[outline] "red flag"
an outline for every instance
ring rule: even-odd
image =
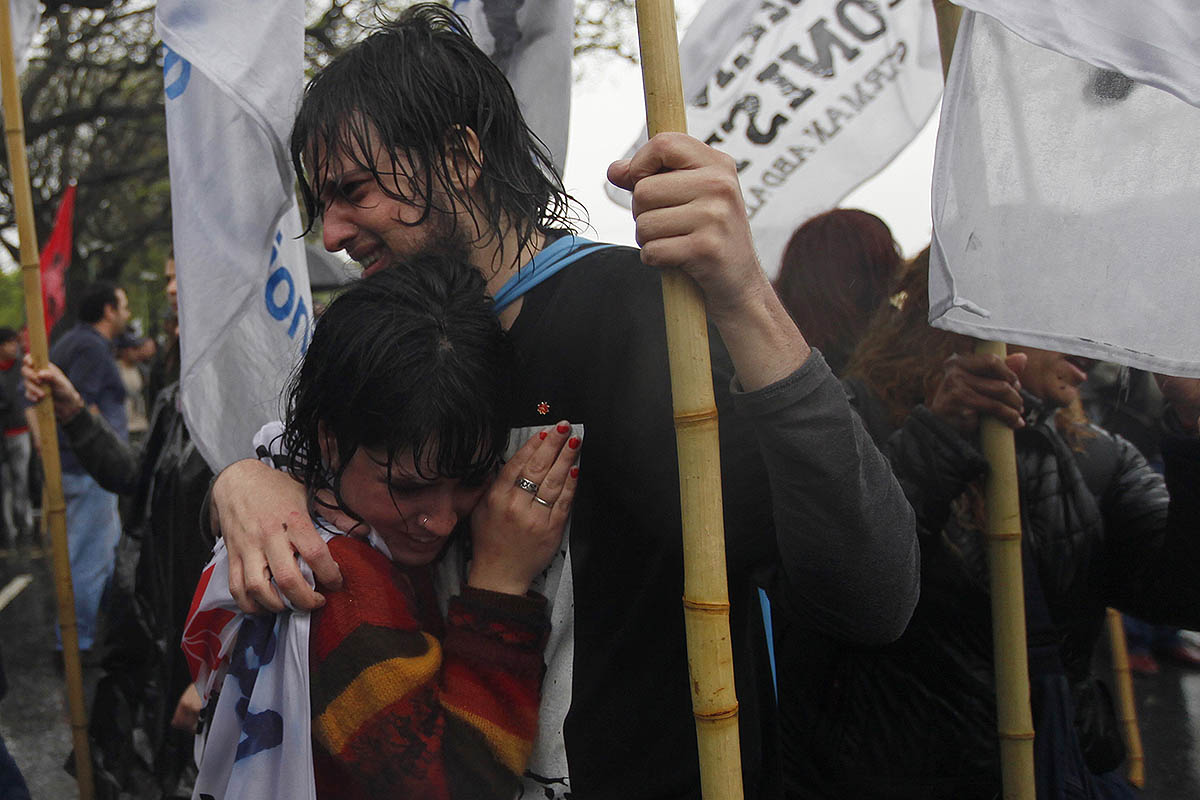
[[[53,230],[40,255],[40,268],[47,337],[53,327],[62,317],[66,307],[66,297],[65,274],[71,262],[76,185],[73,180],[68,186],[61,200]]]

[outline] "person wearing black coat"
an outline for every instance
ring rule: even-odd
[[[163,389],[156,401],[144,445],[139,450],[120,439],[102,418],[87,412],[77,391],[55,364],[36,372],[27,358],[24,371],[27,397],[34,402],[49,391],[64,436],[84,468],[104,490],[130,497],[130,513],[117,548],[117,566],[108,596],[100,646],[103,671],[89,717],[98,798],[152,800],[190,796],[195,772],[192,755],[192,734],[198,721],[200,699],[193,686],[179,642],[195,585],[214,545],[199,529],[200,508],[212,474],[189,436],[180,407],[178,381]]]
[[[979,415],[992,412],[1015,430],[1026,564],[1036,565],[1026,584],[1028,615],[1031,579],[1039,584],[1052,629],[1030,647],[1047,646],[1060,660],[1075,708],[1075,726],[1086,767],[1103,783],[1124,757],[1109,696],[1092,671],[1092,657],[1108,606],[1186,628],[1200,627],[1200,622],[1200,452],[1200,381],[1169,379],[1162,384],[1173,406],[1162,442],[1165,482],[1131,443],[1090,424],[1070,409],[1085,375],[1076,359],[1031,348],[1002,359],[971,355],[969,339],[927,327],[923,286],[911,286],[903,310],[884,309],[856,354],[846,386],[853,402],[886,454],[917,516],[922,555],[921,597],[908,630],[896,643],[880,647],[849,647],[785,627],[779,636],[780,688],[780,702],[789,798],[998,798],[1000,778],[988,568],[983,525],[981,480],[988,468],[976,442]]]

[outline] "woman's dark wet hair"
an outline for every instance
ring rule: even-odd
[[[394,20],[384,21],[365,38],[334,59],[308,83],[291,135],[290,149],[311,227],[323,211],[322,196],[338,187],[326,185],[331,158],[344,154],[372,175],[388,195],[423,211],[413,226],[423,225],[432,214],[470,207],[478,230],[462,232],[466,242],[502,240],[510,229],[516,232],[520,251],[536,233],[557,229],[574,230],[577,217],[543,143],[528,129],[508,80],[473,41],[462,19],[441,4],[423,3],[408,8]],[[462,159],[479,171],[477,206],[460,190]],[[411,184],[412,196],[400,196],[381,173]],[[481,155],[477,160],[462,135],[467,127],[478,137]],[[375,149],[382,143],[386,164],[376,161]]]
[[[355,283],[329,305],[317,322],[308,351],[289,383],[283,445],[290,455],[292,473],[303,482],[311,498],[321,489],[332,491],[337,507],[357,517],[341,498],[341,479],[346,466],[359,448],[367,448],[391,473],[397,457],[410,450],[421,478],[449,477],[471,482],[480,482],[501,458],[508,436],[505,411],[512,365],[511,346],[496,317],[482,276],[461,257],[423,255]],[[335,454],[333,469],[323,454],[322,439]]]

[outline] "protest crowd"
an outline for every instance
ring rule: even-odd
[[[1057,289],[1058,314],[1012,321],[1003,302],[1025,278],[1014,272],[999,296],[974,283],[963,263],[1055,253],[1063,230],[1049,199],[1031,210],[988,181],[1012,163],[953,173],[939,194],[944,155],[996,121],[980,90],[992,47],[1057,48],[1022,33],[1038,13],[975,0],[940,58],[933,5],[843,0],[801,13],[799,2],[708,3],[681,44],[692,132],[654,131],[603,176],[634,217],[637,247],[588,239],[587,211],[563,188],[561,136],[545,129],[521,48],[561,22],[563,3],[421,2],[373,17],[354,42],[307,76],[251,46],[266,35],[303,42],[303,13],[278,0],[256,21],[159,2],[175,233],[160,278],[169,311],[152,329],[133,321],[130,287],[99,279],[74,288],[42,364],[26,332],[0,326],[0,566],[49,561],[54,496],[60,485],[74,607],[60,617],[45,670],[86,685],[86,732],[62,758],[84,796],[104,798],[359,798],[608,800],[848,798],[1102,800],[1173,797],[1148,792],[1133,697],[1158,679],[1195,680],[1200,661],[1200,342],[1183,322],[1173,338],[1125,292],[1135,323],[1107,335],[1065,320],[1071,306],[1114,307],[1079,286]],[[889,120],[858,124],[856,117],[903,107],[913,135],[943,96],[931,241],[907,259],[884,218],[837,203],[902,148],[862,143]],[[713,412],[680,411],[675,315],[663,292],[681,274],[702,298]],[[1144,74],[1101,41],[1093,58],[1112,74],[1196,111],[1200,72]],[[692,500],[715,507],[720,597],[696,596]],[[860,163],[855,178],[813,207],[801,200],[806,166],[841,150]],[[355,262],[355,274],[324,303],[305,265],[305,238]],[[850,109],[817,109],[802,81],[830,78],[844,63],[859,70]],[[30,798],[35,779],[0,735],[0,800]],[[708,431],[721,497],[698,496],[687,442]],[[1087,114],[1112,111],[1084,41],[1053,55],[1088,75]],[[964,217],[987,192],[1013,231]],[[793,15],[806,38],[758,64]],[[706,699],[709,644],[733,677]],[[1200,156],[1170,166],[1200,194]],[[1198,296],[1183,278],[1166,288],[1185,304]],[[1005,479],[1017,498],[1008,512],[996,498]],[[53,434],[61,469],[42,468]],[[716,643],[695,635],[720,619]],[[995,533],[1003,515],[1017,534]]]

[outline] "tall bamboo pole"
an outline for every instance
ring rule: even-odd
[[[70,720],[74,745],[76,777],[81,800],[92,800],[93,780],[76,621],[74,595],[71,577],[57,432],[51,400],[47,397],[37,404],[36,411],[40,436],[45,488],[43,512],[51,544]],[[30,348],[35,366],[43,367],[49,362],[39,265],[38,248],[26,151],[22,109],[12,41],[11,4],[6,0],[0,0],[0,66],[6,143],[20,242],[20,259]]]
[[[985,486],[986,530],[989,557],[998,730],[1001,751],[1003,796],[1006,800],[1034,800],[1036,794],[1033,745],[1034,733],[1030,703],[1024,588],[1021,549],[1021,524],[1014,438],[1012,431],[997,418],[985,414],[980,421],[981,446],[990,468]],[[945,0],[934,0],[944,70],[947,74],[962,11]],[[1007,357],[1007,346],[1001,342],[978,342],[975,353]]]
[[[1144,752],[1138,724],[1133,685],[1129,662],[1127,641],[1120,613],[1110,607],[1107,611],[1107,620],[1117,697],[1117,714],[1127,752],[1127,778],[1136,788],[1143,788],[1145,783],[1144,766]]]
[[[736,696],[730,635],[719,460],[718,421],[713,392],[705,309],[699,287],[680,270],[665,270],[662,279],[680,479],[684,564],[684,611],[693,706],[697,730],[702,795],[705,800],[740,800],[743,796]],[[637,0],[636,7],[649,134],[686,131],[686,118],[678,54],[673,0]]]

